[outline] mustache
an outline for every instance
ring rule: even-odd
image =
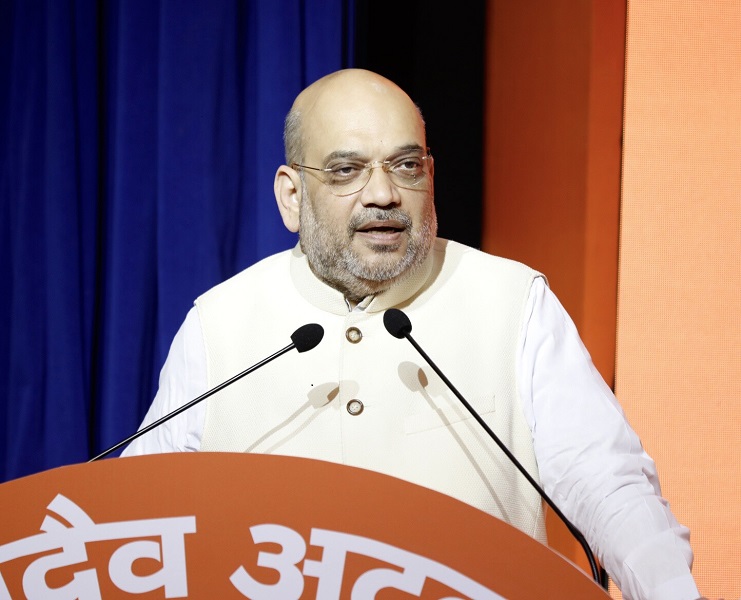
[[[348,229],[351,235],[360,228],[366,224],[373,221],[396,221],[402,224],[407,231],[411,230],[412,226],[412,218],[405,212],[398,208],[385,209],[377,208],[367,208],[354,215],[349,222]]]

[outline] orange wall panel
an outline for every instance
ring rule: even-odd
[[[712,598],[741,598],[741,468],[741,293],[741,21],[741,2],[655,0],[651,2],[550,1],[500,2],[489,0],[486,97],[484,249],[522,261],[544,272],[576,323],[600,372],[614,388],[629,418],[658,464],[663,490],[679,520],[691,527],[696,558],[694,571],[702,592]],[[580,550],[553,519],[548,522],[557,549],[581,564]]]
[[[741,64],[741,2],[656,0],[629,3],[625,111],[625,137],[621,226],[616,391],[630,419],[659,468],[663,491],[680,521],[690,527],[695,555],[694,573],[701,590],[708,598],[741,598],[741,322]]]
[[[596,365],[608,383],[614,382],[614,362],[625,26],[625,2],[574,2],[570,0],[542,0],[527,2],[489,2],[488,13],[484,178],[485,200],[482,245],[485,250],[523,262],[545,273],[552,287],[576,323]]]

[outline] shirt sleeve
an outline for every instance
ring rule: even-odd
[[[612,392],[594,366],[573,322],[542,278],[536,278],[530,293],[520,346],[518,377],[524,413],[533,434],[535,452],[543,488],[565,515],[583,534],[626,600],[694,600],[700,596],[690,571],[693,557],[689,542],[689,530],[678,523],[661,493],[655,465],[645,451]]]
[[[151,405],[141,425],[140,430],[206,392],[208,388],[205,349],[198,314],[196,308],[191,308],[173,340],[165,363],[160,373],[159,388]],[[120,455],[125,456],[182,451],[199,451],[205,419],[206,403],[200,402],[136,439]]]

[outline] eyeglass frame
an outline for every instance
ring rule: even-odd
[[[392,183],[398,188],[423,191],[422,189],[411,186],[410,187],[399,185],[391,175],[395,172],[390,170],[390,166],[393,161],[387,157],[386,159],[373,161],[363,164],[362,172],[368,172],[368,176],[364,184],[358,189],[351,192],[340,194],[334,191],[333,185],[318,177],[322,184],[327,186],[334,195],[340,197],[350,196],[363,190],[368,184],[371,178],[373,169],[380,168],[388,175]],[[319,168],[300,164],[295,162],[290,164],[290,167],[295,170],[304,169],[322,173],[328,173],[332,171],[332,167]],[[425,177],[431,175],[434,164],[434,159],[428,146],[424,155],[419,158],[429,165],[428,170],[424,173]],[[398,158],[405,158],[403,154]],[[423,181],[424,178],[420,178],[419,182]]]

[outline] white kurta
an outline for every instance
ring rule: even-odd
[[[662,499],[653,462],[642,449],[612,393],[595,370],[573,324],[542,278],[526,267],[439,239],[425,267],[408,282],[350,312],[341,295],[313,277],[298,250],[266,259],[200,298],[175,338],[160,380],[160,389],[144,422],[144,426],[288,344],[290,332],[306,322],[319,322],[325,329],[325,339],[311,353],[287,355],[133,442],[124,454],[206,449],[284,453],[319,458],[374,469],[442,491],[507,520],[537,538],[543,538],[539,499],[486,435],[405,339],[392,338],[381,326],[382,312],[392,305],[403,309],[412,319],[414,337],[490,425],[586,538],[626,597],[683,600],[699,597],[688,568],[692,560],[687,530],[678,524]],[[363,402],[362,414],[349,414],[347,406],[353,399]],[[363,338],[353,343],[346,334],[350,326],[358,329]]]

